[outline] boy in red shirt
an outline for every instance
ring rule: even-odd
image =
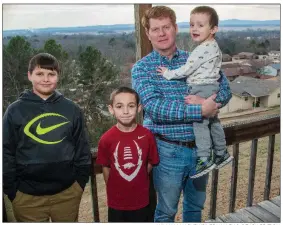
[[[99,141],[97,158],[96,163],[102,165],[103,169],[103,174],[107,190],[108,214],[108,222],[148,222],[149,210],[149,173],[154,165],[159,162],[158,154],[154,136],[150,131],[137,123],[136,120],[137,113],[141,111],[141,107],[138,94],[132,89],[127,87],[120,87],[111,93],[109,111],[117,119],[117,124],[104,133]]]

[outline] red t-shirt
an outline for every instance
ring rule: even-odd
[[[107,201],[109,207],[120,210],[136,210],[144,207],[149,204],[149,178],[147,168],[148,163],[153,165],[158,163],[159,159],[155,139],[152,133],[146,128],[138,124],[134,131],[130,132],[122,132],[115,126],[102,135],[98,147],[98,153],[96,163],[105,166],[110,167],[110,171],[108,181],[106,186],[107,190]]]

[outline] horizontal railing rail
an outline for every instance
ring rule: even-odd
[[[242,122],[237,122],[225,125],[224,128],[227,145],[233,145],[233,153],[234,159],[232,165],[232,175],[230,193],[229,212],[234,212],[235,208],[236,192],[238,173],[239,149],[239,143],[248,141],[252,141],[250,161],[249,182],[248,187],[247,206],[251,206],[253,202],[253,195],[257,149],[258,139],[260,138],[269,136],[268,155],[266,171],[266,177],[264,189],[264,198],[265,200],[269,199],[270,190],[272,173],[273,158],[274,152],[275,134],[280,133],[280,115],[272,115],[268,116],[260,117],[254,119]],[[95,163],[97,153],[93,151],[92,158],[92,169],[91,184],[93,207],[93,216],[95,222],[100,222],[99,215],[97,191],[96,174],[102,173],[102,168]],[[217,194],[218,182],[218,170],[214,170],[212,173],[211,186],[211,193],[210,210],[209,215],[210,219],[215,219],[216,215]],[[151,205],[155,206],[156,202],[156,196],[153,189],[153,185],[151,183],[151,190],[150,197]],[[152,215],[155,207],[151,207]]]

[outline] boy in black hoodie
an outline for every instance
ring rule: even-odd
[[[28,78],[31,82],[33,87],[31,91],[26,91],[21,94],[18,100],[11,104],[7,109],[3,118],[3,174],[4,192],[12,202],[15,216],[18,221],[29,222],[46,222],[50,220],[54,222],[73,222],[77,221],[80,201],[85,186],[88,181],[90,173],[91,156],[90,149],[85,131],[83,116],[80,108],[69,99],[64,98],[62,94],[55,90],[57,85],[60,70],[58,60],[53,56],[46,53],[41,53],[34,56],[30,61],[28,71]]]

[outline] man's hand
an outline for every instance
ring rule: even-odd
[[[189,95],[185,97],[185,103],[190,104],[203,104],[203,103],[205,100],[206,99],[199,96],[193,95]]]
[[[216,97],[216,94],[213,94],[213,95],[206,99],[202,104],[202,116],[207,118],[212,117],[213,117],[219,113],[219,107],[222,105],[219,103],[217,103],[214,101]]]
[[[168,70],[166,69],[168,68],[159,66],[157,69],[158,75],[162,75]]]

